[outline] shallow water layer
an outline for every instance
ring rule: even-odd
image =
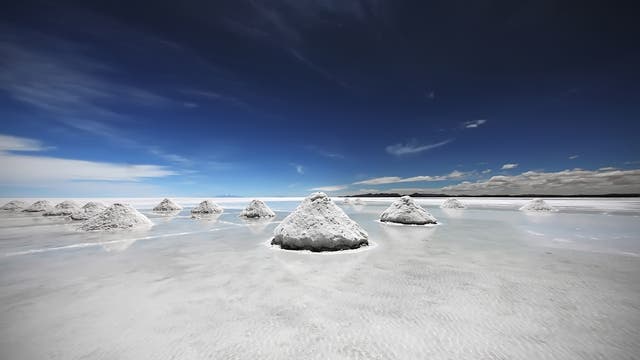
[[[267,245],[274,228],[298,203],[273,199],[267,202],[277,213],[275,220],[247,221],[237,218],[243,201],[220,202],[227,210],[219,217],[190,219],[188,205],[177,216],[160,216],[150,211],[152,203],[137,205],[156,225],[147,231],[87,234],[76,230],[76,224],[62,218],[47,218],[34,214],[2,214],[0,221],[0,359],[190,359],[194,358],[281,359],[298,358],[433,359],[635,359],[640,350],[640,220],[635,203],[622,203],[556,202],[560,212],[534,216],[516,211],[518,202],[470,202],[465,210],[441,210],[434,200],[420,201],[442,224],[430,227],[388,225],[375,221],[391,200],[377,199],[362,206],[339,205],[368,231],[373,245],[367,249],[322,254],[279,250]]]

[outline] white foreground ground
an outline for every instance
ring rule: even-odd
[[[78,222],[34,213],[0,213],[0,359],[328,359],[638,359],[640,344],[640,199],[552,199],[547,201],[560,211],[549,214],[527,214],[517,210],[527,199],[461,199],[468,208],[461,212],[438,208],[444,199],[417,200],[442,223],[428,228],[384,224],[376,221],[392,199],[368,199],[364,207],[338,204],[369,233],[370,248],[327,254],[279,250],[269,246],[274,227],[297,205],[299,199],[264,199],[278,216],[258,223],[237,218],[250,199],[215,199],[226,211],[212,219],[190,219],[190,209],[202,199],[176,199],[185,209],[175,217],[158,216],[150,210],[162,199],[100,199],[102,203],[128,202],[150,218],[156,225],[149,230],[108,233],[85,233],[74,230]],[[64,199],[48,199],[54,204]],[[91,199],[75,199],[82,204]]]

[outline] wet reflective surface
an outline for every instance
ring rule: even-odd
[[[530,215],[515,211],[516,205],[485,206],[480,203],[463,210],[442,210],[429,201],[421,202],[442,224],[429,227],[388,225],[375,221],[389,202],[375,200],[356,207],[336,202],[369,232],[372,247],[362,250],[321,254],[279,250],[268,246],[274,228],[298,203],[291,201],[266,201],[278,213],[274,220],[250,221],[238,218],[242,205],[220,203],[227,210],[220,216],[191,219],[187,203],[184,211],[172,216],[156,215],[143,205],[137,207],[156,224],[147,231],[107,233],[79,233],[73,223],[64,219],[21,214],[2,214],[0,221],[0,358],[9,359],[275,358],[486,359],[634,359],[640,351],[640,219],[634,210],[621,205],[602,210],[597,204],[562,208],[559,212],[546,215]]]

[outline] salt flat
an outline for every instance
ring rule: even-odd
[[[275,226],[295,207],[300,199],[263,199],[277,214],[276,218],[251,222],[237,217],[250,199],[214,199],[226,212],[212,219],[190,219],[189,210],[203,199],[174,198],[185,209],[176,216],[160,216],[150,211],[161,199],[100,199],[105,203],[128,201],[156,224],[149,230],[106,233],[77,232],[75,222],[33,214],[3,213],[0,219],[0,359],[191,359],[195,358],[276,359],[302,358],[425,359],[635,359],[640,350],[640,203],[637,199],[551,199],[547,201],[560,211],[550,214],[527,214],[517,210],[527,199],[460,199],[468,208],[461,210],[439,209],[442,198],[418,200],[441,224],[429,227],[389,225],[375,221],[392,199],[365,199],[365,205],[339,205],[369,233],[370,249],[319,254],[275,249],[268,245]]]

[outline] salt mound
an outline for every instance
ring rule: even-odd
[[[555,208],[544,201],[545,200],[539,199],[534,199],[529,202],[520,208],[519,210],[524,211],[530,211],[547,212],[556,211],[556,208]]]
[[[167,198],[166,198],[160,202],[157,206],[153,208],[153,211],[160,212],[166,212],[177,211],[182,210],[182,207],[171,200]]]
[[[351,203],[351,199],[347,198],[344,198],[342,202],[344,204],[349,204]]]
[[[23,210],[25,212],[44,212],[52,209],[53,208],[52,204],[49,201],[45,200],[41,200],[43,201],[38,201],[34,203],[30,206]]]
[[[223,208],[218,205],[214,202],[210,200],[206,200],[201,202],[198,206],[192,209],[191,212],[193,214],[219,214],[223,212]]]
[[[79,210],[80,208],[79,204],[73,201],[68,200],[57,204],[54,208],[47,211],[42,214],[45,216],[66,216],[70,215],[74,212]]]
[[[394,202],[381,214],[380,219],[383,222],[391,222],[395,223],[416,225],[435,224],[437,223],[436,219],[422,207],[416,204],[412,198],[408,196],[403,196]]]
[[[363,205],[365,204],[363,200],[359,198],[356,198],[353,202],[354,205]]]
[[[1,208],[0,206],[0,210],[11,211],[17,211],[26,208],[27,204],[22,201],[14,200],[4,204]]]
[[[87,231],[113,230],[124,229],[132,229],[142,227],[149,227],[154,224],[145,216],[127,204],[115,203],[102,212],[97,215],[92,217],[85,221],[80,225],[80,229]]]
[[[444,209],[462,209],[466,207],[458,200],[454,198],[449,198],[442,203],[440,207]]]
[[[282,249],[321,251],[331,251],[357,248],[368,244],[368,234],[356,222],[351,219],[325,194],[321,192],[317,192],[310,195],[290,214],[278,225],[274,231],[273,245],[280,245]]]
[[[255,218],[274,217],[276,216],[275,212],[268,207],[263,201],[259,200],[252,200],[245,209],[241,212],[240,217],[251,218]]]
[[[85,220],[90,218],[104,211],[107,207],[103,204],[99,202],[88,202],[79,210],[72,213],[70,217],[73,220]]]

